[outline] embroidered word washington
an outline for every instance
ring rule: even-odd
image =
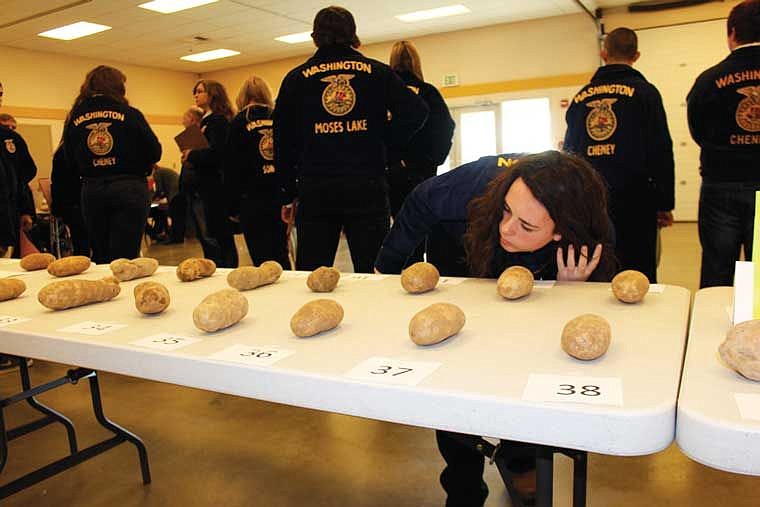
[[[365,72],[371,75],[372,69],[371,64],[364,62],[346,60],[348,61],[341,61],[325,63],[322,63],[318,65],[313,65],[310,67],[302,70],[302,74],[307,78],[318,73],[328,72],[340,70],[351,70]]]
[[[77,126],[81,124],[82,122],[94,119],[110,119],[122,121],[125,121],[125,114],[115,111],[106,110],[104,111],[95,111],[86,113],[78,117],[74,121],[74,125]]]
[[[760,80],[760,69],[754,69],[745,71],[731,73],[716,79],[715,83],[718,88],[722,88],[728,85],[739,83],[750,80]]]
[[[633,87],[620,84],[610,84],[608,85],[601,85],[587,88],[587,89],[577,94],[574,98],[574,102],[578,103],[583,101],[587,98],[599,94],[612,94],[625,95],[633,98],[636,89]]]

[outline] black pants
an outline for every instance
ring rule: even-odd
[[[388,169],[389,196],[391,215],[394,219],[401,208],[406,198],[418,184],[435,175],[436,171],[436,167],[429,164],[408,162],[405,167],[397,163],[392,164]],[[423,260],[423,256],[426,250],[428,238],[426,238],[414,251],[407,260],[405,267],[409,265]]]
[[[313,270],[321,266],[333,266],[341,231],[345,231],[355,273],[372,273],[375,258],[390,225],[386,177],[325,177],[320,178],[303,178],[299,181],[298,194],[299,203],[296,218],[298,240],[296,265],[299,270]]]
[[[132,178],[100,179],[84,179],[81,195],[82,209],[93,252],[92,260],[97,264],[108,263],[118,258],[135,258],[139,256],[141,241],[148,215],[150,196],[145,177],[136,177]]]
[[[752,254],[755,202],[755,192],[760,189],[760,183],[710,183],[702,182],[699,204],[698,225],[702,254],[700,288],[716,286],[733,286],[735,262],[739,260],[740,250],[744,249],[745,259],[751,260]]]
[[[281,219],[281,206],[279,202],[273,202],[270,196],[262,196],[258,197],[245,198],[241,201],[240,216],[243,233],[253,263],[258,266],[265,261],[270,260],[277,261],[285,269],[289,269],[290,265],[287,253],[287,239],[286,234],[287,226]]]
[[[616,238],[615,253],[621,270],[638,270],[648,277],[650,283],[657,283],[656,247],[657,239],[657,214],[652,189],[644,188],[639,191],[628,191],[623,195],[610,192],[610,215],[615,228]],[[589,245],[589,249],[593,249],[593,245]]]
[[[480,437],[437,430],[436,435],[439,451],[447,464],[440,476],[440,482],[447,494],[446,507],[479,507],[483,505],[488,494],[488,488],[483,480],[484,464],[484,456],[476,450],[475,446]],[[501,440],[500,455],[504,456],[507,468],[514,474],[521,474],[536,469],[536,454],[535,445],[507,440]]]
[[[61,210],[60,214],[64,224],[69,229],[72,245],[72,255],[78,255],[91,256],[90,245],[89,238],[84,220],[80,206],[67,206]]]
[[[234,240],[233,228],[232,224],[227,216],[228,205],[225,197],[220,190],[215,189],[210,192],[200,194],[205,214],[208,237],[213,238],[218,246],[218,249],[210,251],[207,256],[204,249],[204,255],[212,259],[216,263],[217,267],[230,268],[238,268],[238,255]]]
[[[186,229],[186,219],[188,214],[187,209],[187,200],[185,194],[180,192],[173,197],[169,203],[169,216],[172,220],[172,224],[169,233],[169,238],[172,243],[180,243],[184,241]]]

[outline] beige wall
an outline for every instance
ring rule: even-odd
[[[22,50],[0,46],[0,58],[3,70],[0,74],[0,81],[4,86],[4,98],[1,110],[14,115],[19,123],[33,125],[49,125],[51,129],[51,144],[54,148],[59,143],[64,118],[76,95],[87,72],[97,65],[105,63],[121,69],[127,77],[127,96],[131,104],[143,112],[162,143],[164,153],[160,164],[170,167],[179,167],[179,153],[173,140],[174,135],[181,131],[181,115],[192,103],[192,87],[198,77],[194,74],[163,70],[111,62],[105,62],[62,55]],[[49,165],[49,161],[36,161],[42,167]]]
[[[603,10],[603,20],[606,32],[622,26],[637,30],[641,29],[662,27],[672,25],[698,22],[716,19],[726,18],[733,7],[743,0],[724,0],[720,2],[713,2],[690,7],[684,7],[653,12],[629,13],[625,7]]]
[[[595,24],[585,15],[578,14],[446,33],[412,38],[421,55],[426,80],[440,87],[444,74],[458,73],[461,89],[487,93],[495,93],[508,90],[510,82],[527,80],[526,86],[536,88],[534,79],[570,75],[577,84],[582,83],[599,64]],[[234,96],[244,80],[251,74],[258,74],[267,80],[276,93],[282,79],[289,70],[303,62],[313,51],[313,47],[308,47],[308,53],[304,56],[205,74],[204,77],[221,81]],[[361,51],[368,56],[387,63],[392,42],[362,46]],[[441,90],[444,94],[462,96],[453,88]]]

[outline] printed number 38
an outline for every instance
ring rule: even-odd
[[[567,384],[559,384],[559,390],[556,394],[560,395],[567,396],[578,394],[578,392],[575,385]],[[600,396],[601,394],[599,386],[591,385],[585,385],[581,387],[580,394],[586,396]]]

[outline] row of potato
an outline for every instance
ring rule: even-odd
[[[240,292],[277,282],[283,272],[282,267],[276,261],[266,261],[257,267],[247,266],[234,269],[226,276],[230,288],[210,294],[194,309],[193,320],[196,327],[208,333],[232,326],[244,318],[248,311],[248,301]],[[159,263],[153,258],[118,259],[109,264],[113,275],[100,280],[70,280],[51,282],[38,292],[38,301],[49,309],[60,310],[111,299],[120,293],[119,282],[153,275]],[[561,346],[566,353],[578,359],[589,360],[601,357],[609,348],[612,334],[609,322],[597,314],[583,314],[567,322],[562,331]],[[465,324],[465,314],[458,306],[448,303],[435,303],[415,314],[409,324],[409,337],[417,345],[433,345],[457,334]],[[732,328],[720,349],[720,355],[729,366],[750,379],[760,380],[760,321],[751,321]],[[345,316],[342,306],[332,299],[317,299],[306,304],[293,315],[290,325],[295,336],[308,337],[337,327]],[[20,267],[27,270],[47,269],[50,274],[59,277],[79,274],[90,267],[90,259],[81,255],[57,259],[49,254],[32,254],[21,259]],[[505,269],[497,281],[497,293],[506,299],[513,300],[524,298],[532,292],[534,281],[533,273],[520,265]],[[168,289],[160,283],[147,281],[134,287],[135,306],[142,314],[160,314],[169,306],[171,299]],[[612,281],[612,292],[620,302],[632,304],[641,302],[649,290],[649,282],[641,272],[629,270],[619,273]],[[433,264],[419,261],[403,271],[400,279],[402,287],[409,293],[419,294],[434,290],[441,276]],[[214,275],[216,264],[209,259],[189,258],[179,264],[175,272],[180,281],[187,282]],[[321,267],[308,275],[306,284],[314,292],[332,292],[339,283],[341,273],[333,267]],[[17,297],[26,289],[24,282],[15,278],[0,279],[0,301]]]

